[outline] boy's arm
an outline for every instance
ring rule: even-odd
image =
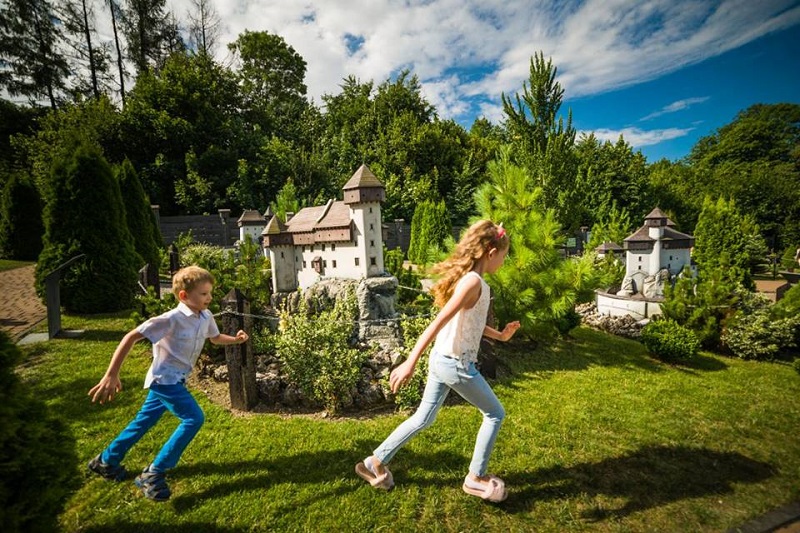
[[[145,338],[136,328],[123,337],[116,349],[113,355],[108,368],[104,376],[87,394],[92,397],[92,402],[98,401],[102,404],[106,401],[111,401],[116,393],[122,390],[122,386],[119,377],[119,373],[123,362],[135,343]]]
[[[249,335],[243,330],[239,330],[235,337],[225,334],[220,333],[216,336],[208,338],[212,344],[218,345],[222,345],[243,344],[249,339]]]
[[[487,325],[484,329],[483,336],[493,339],[503,341],[508,341],[520,327],[520,321],[513,321],[506,325],[502,332],[495,329]]]

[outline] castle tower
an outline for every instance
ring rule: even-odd
[[[382,231],[381,204],[385,199],[385,187],[366,165],[362,164],[343,187],[343,201],[349,206],[354,227],[353,236],[356,247],[356,262],[361,264],[367,277],[378,276],[384,273]]]
[[[273,293],[286,292],[293,292],[297,287],[297,275],[295,267],[295,249],[292,236],[287,230],[286,226],[276,216],[272,216],[262,233],[264,248],[269,251],[269,256],[272,267],[272,279]]]

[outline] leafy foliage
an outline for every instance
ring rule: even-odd
[[[17,347],[4,332],[0,332],[0,462],[2,474],[0,484],[0,520],[5,531],[12,532],[35,531],[53,531],[58,529],[58,516],[64,508],[71,491],[79,485],[79,475],[75,466],[78,462],[74,437],[65,422],[49,409],[40,397],[22,383],[13,368],[22,360],[22,355]]]
[[[127,226],[132,236],[135,250],[141,256],[145,263],[150,265],[154,268],[158,268],[161,263],[161,257],[160,248],[162,244],[161,234],[154,215],[134,168],[130,161],[126,159],[118,169],[117,176],[125,208]]]
[[[528,334],[554,332],[557,323],[571,312],[576,304],[591,299],[594,289],[609,282],[594,265],[595,256],[592,252],[575,259],[563,259],[557,247],[561,243],[560,228],[551,209],[545,210],[540,207],[541,188],[534,186],[530,173],[510,161],[508,149],[501,151],[500,159],[489,164],[489,181],[476,192],[476,204],[482,217],[504,223],[511,241],[509,254],[503,266],[488,282],[495,292],[495,313],[501,323],[520,319],[522,332]]]
[[[355,297],[352,293],[337,299],[333,308],[313,316],[309,314],[305,298],[301,302],[301,306],[298,312],[291,314],[287,311],[282,312],[277,345],[277,355],[282,362],[288,379],[298,387],[307,398],[324,406],[330,413],[335,414],[352,401],[352,393],[360,377],[360,367],[367,357],[366,353],[352,347],[355,321],[358,315]]]
[[[663,320],[653,320],[642,329],[640,339],[649,351],[665,362],[676,363],[685,362],[695,357],[699,350],[700,344],[693,331],[668,318]]]
[[[772,360],[784,349],[795,345],[795,331],[800,325],[800,317],[794,316],[788,318],[772,319],[767,308],[752,313],[738,312],[729,323],[722,336],[722,343],[730,349],[732,353],[743,359],[766,360]]]
[[[415,408],[420,402],[427,379],[430,353],[433,346],[429,346],[418,361],[412,378],[398,392],[394,397],[395,404],[399,410],[407,410]],[[403,346],[401,353],[403,357],[407,358],[419,337],[431,321],[431,317],[420,316],[404,317],[401,321],[401,328],[403,336]],[[387,375],[385,385],[389,388]],[[429,306],[428,310],[433,312],[433,308]]]
[[[94,313],[130,309],[136,288],[138,267],[142,265],[142,259],[133,248],[132,239],[125,220],[125,211],[118,182],[114,177],[111,169],[97,147],[77,140],[73,151],[54,163],[50,184],[52,195],[48,197],[43,218],[45,227],[44,246],[36,267],[36,291],[43,296],[45,291],[44,281],[46,276],[68,260],[81,254],[86,256],[61,273],[61,303],[69,312]]]
[[[0,257],[22,260],[36,260],[42,249],[42,238],[44,231],[42,216],[42,200],[37,189],[30,178],[18,172],[12,174],[11,178],[7,181],[0,198]]]
[[[723,328],[727,320],[735,312],[735,306],[738,301],[737,292],[738,287],[729,281],[722,269],[707,271],[705,277],[700,279],[693,279],[688,269],[685,269],[674,285],[665,287],[665,301],[660,305],[664,317],[692,330],[700,341],[702,346],[708,349],[718,349]]]

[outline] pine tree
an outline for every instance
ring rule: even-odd
[[[488,281],[495,294],[495,313],[501,323],[519,319],[522,324],[522,331],[527,334],[548,334],[561,329],[563,324],[576,324],[563,320],[572,315],[576,304],[591,299],[594,289],[607,283],[604,273],[594,267],[594,254],[588,253],[576,259],[563,259],[558,249],[562,239],[554,210],[540,208],[542,189],[534,185],[532,177],[525,169],[512,163],[509,148],[500,150],[499,158],[488,165],[489,180],[476,192],[476,205],[481,217],[504,225],[511,241],[511,246],[503,267]]]
[[[44,231],[42,220],[42,201],[38,191],[30,178],[18,173],[14,173],[6,184],[0,202],[0,256],[13,259],[24,260],[36,260],[42,249],[42,238]]]
[[[81,254],[86,256],[61,272],[61,303],[69,312],[88,313],[107,312],[131,308],[137,288],[137,273],[144,261],[134,250],[132,237],[127,227],[120,188],[99,148],[82,140],[75,140],[71,150],[65,150],[54,160],[50,177],[50,189],[53,193],[48,196],[43,216],[45,229],[44,247],[36,267],[37,292],[44,296],[44,279],[51,272],[70,259]]]
[[[49,2],[45,0],[6,0],[0,6],[0,68],[0,86],[4,86],[12,96],[22,95],[34,102],[46,97],[54,110],[69,71],[66,61],[57,49],[61,35]]]

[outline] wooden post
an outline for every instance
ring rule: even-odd
[[[85,254],[81,254],[68,260],[45,276],[46,301],[48,324],[48,339],[52,339],[56,337],[61,330],[60,295],[60,273],[77,260],[83,258]]]
[[[252,409],[258,401],[258,395],[255,372],[255,363],[252,351],[252,343],[250,341],[239,345],[229,345],[225,347],[226,361],[228,370],[229,388],[232,408],[247,411]],[[252,329],[252,318],[243,316],[249,314],[250,308],[249,302],[238,289],[232,289],[225,297],[222,302],[223,311],[229,312],[223,316],[221,332],[234,336],[238,330],[242,329],[250,333]]]

